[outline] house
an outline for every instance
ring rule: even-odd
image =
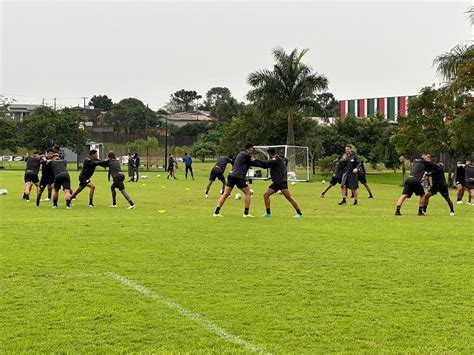
[[[8,111],[11,116],[17,123],[21,122],[27,117],[37,108],[42,106],[43,105],[33,104],[25,104],[13,103],[8,105]]]
[[[203,112],[185,112],[171,113],[168,120],[169,124],[172,124],[181,127],[187,124],[199,123],[204,122],[211,123],[215,121],[214,118],[202,113]]]

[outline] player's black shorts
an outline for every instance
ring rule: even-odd
[[[68,173],[64,172],[62,173],[60,173],[55,177],[54,182],[54,189],[57,191],[59,191],[62,186],[64,191],[66,189],[71,189],[70,181],[70,177]]]
[[[24,177],[24,182],[31,182],[35,184],[39,182],[38,174],[36,174],[32,172],[25,172]]]
[[[79,176],[79,186],[84,187],[85,187],[92,181],[89,179],[87,179],[81,176]]]
[[[334,185],[341,184],[342,179],[340,176],[339,178],[334,176],[331,178],[330,185],[336,186]]]
[[[367,182],[366,175],[364,174],[358,174],[358,181],[363,184],[366,184]]]
[[[45,175],[43,174],[40,181],[40,187],[43,189],[47,187],[45,186],[52,185],[54,182],[54,176],[50,175]]]
[[[421,196],[425,195],[425,192],[422,185],[420,181],[414,178],[409,177],[405,180],[404,187],[402,194],[407,195],[410,199],[413,194],[413,193],[417,196]]]
[[[448,185],[444,184],[446,185],[432,185],[432,186],[429,190],[429,191],[432,195],[436,195],[439,192],[443,197],[447,197],[449,196],[449,192]]]
[[[213,168],[210,173],[209,178],[210,181],[214,181],[217,179],[221,181],[225,181],[225,178],[223,174],[222,169],[216,166],[216,167]]]
[[[285,182],[276,182],[278,183],[273,182],[269,187],[271,189],[276,192],[280,190],[288,189],[288,185],[287,181],[283,181]]]
[[[243,178],[230,176],[229,174],[226,186],[232,188],[235,186],[236,186],[240,189],[245,189],[243,188],[249,187],[248,186],[245,179]]]
[[[469,190],[474,189],[474,180],[468,179],[466,182],[466,188]]]
[[[462,186],[462,187],[466,187],[466,182],[465,177],[459,178],[459,176],[456,182],[456,185],[458,185],[458,184]]]
[[[117,188],[120,192],[121,191],[125,189],[124,183],[125,177],[121,172],[113,177],[113,182],[112,186],[113,188]]]
[[[342,178],[341,185],[343,185],[352,190],[358,189],[358,174],[355,174],[351,172],[350,173],[344,174]]]

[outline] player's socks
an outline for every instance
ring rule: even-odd
[[[372,193],[370,193],[369,196],[369,198],[374,198]]]
[[[48,197],[46,197],[50,200],[52,196],[50,195],[52,195],[49,191],[48,193]]]
[[[266,214],[271,215],[271,209],[269,208],[266,209]]]
[[[66,200],[66,206],[69,207],[71,206],[71,200]]]
[[[249,213],[249,208],[245,208],[244,211],[244,215],[248,215]]]
[[[58,200],[53,200],[53,207],[56,207],[57,209],[58,205],[57,202],[58,204]]]
[[[399,215],[397,216],[401,215],[401,211],[399,210],[401,210],[401,206],[397,206],[396,210],[395,215]]]
[[[358,201],[356,200],[355,199],[353,205],[358,205]]]
[[[39,208],[40,202],[40,197],[37,197],[36,202],[36,206],[38,206]]]
[[[298,209],[297,208],[296,213],[302,216],[302,213],[300,209]]]
[[[341,202],[337,203],[340,205],[346,205],[346,198],[343,198]]]
[[[425,213],[426,215],[428,205],[425,205],[422,210],[424,214]]]
[[[29,194],[24,194],[24,199],[28,201],[29,201]]]
[[[420,216],[424,216],[425,215],[423,210],[423,206],[420,206],[418,211],[418,215]]]
[[[134,204],[132,200],[130,200],[128,201],[130,206],[134,206]]]
[[[90,206],[94,206],[93,203],[93,199],[90,198],[89,200],[89,204]]]
[[[220,207],[216,207],[216,209],[214,213],[216,215],[218,215],[220,212]]]

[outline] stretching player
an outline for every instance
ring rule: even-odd
[[[43,200],[48,201],[52,198],[52,193],[54,181],[54,174],[50,164],[48,164],[48,160],[52,160],[55,151],[51,148],[49,148],[46,153],[46,156],[43,156],[41,161],[42,169],[42,175],[40,180],[39,189],[36,201],[36,206],[40,206],[41,197],[43,192],[47,187],[48,191],[48,196]]]
[[[346,157],[345,153],[336,163],[334,170],[334,173],[329,184],[322,193],[321,192],[320,198],[324,198],[327,191],[337,184],[341,184],[343,172],[344,172],[344,161]],[[342,184],[340,188],[343,188]]]
[[[210,173],[209,180],[209,182],[206,188],[205,194],[205,198],[208,198],[208,195],[211,185],[215,182],[216,178],[222,182],[222,187],[221,194],[223,194],[225,187],[226,181],[224,175],[225,170],[228,163],[232,165],[233,165],[233,157],[234,156],[230,155],[228,157],[224,157],[218,158],[215,165],[212,169]]]
[[[24,188],[23,199],[28,202],[30,201],[29,196],[33,185],[37,186],[36,187],[37,195],[39,194],[39,181],[38,174],[41,161],[41,156],[39,151],[35,151],[33,156],[26,158],[26,167],[24,177],[24,181],[25,183]]]
[[[216,209],[213,215],[215,217],[222,217],[220,210],[223,205],[236,185],[244,194],[245,200],[244,218],[253,218],[254,216],[249,213],[251,194],[245,179],[250,166],[257,166],[258,162],[253,159],[251,155],[253,151],[253,144],[247,143],[244,150],[239,153],[235,159],[232,172],[228,176],[227,183],[223,193],[218,201]]]
[[[462,200],[466,189],[465,170],[465,167],[468,161],[469,160],[465,160],[457,163],[456,176],[457,200],[456,204],[462,204]],[[465,204],[471,205],[471,197],[469,193],[468,194],[468,202]]]
[[[95,168],[99,165],[105,167],[107,166],[107,162],[98,160],[98,154],[97,150],[92,149],[89,153],[89,155],[84,161],[82,170],[79,176],[79,186],[76,190],[72,195],[73,200],[85,187],[89,187],[90,191],[89,192],[89,207],[94,207],[93,201],[95,186],[90,179],[95,172]]]
[[[418,213],[419,217],[424,215],[423,211],[425,203],[425,193],[424,189],[422,185],[422,180],[425,172],[429,172],[438,169],[438,166],[430,162],[431,158],[429,153],[424,153],[421,159],[416,159],[412,162],[410,174],[404,183],[404,188],[402,194],[398,200],[395,215],[400,216],[401,214],[401,208],[405,200],[409,197],[410,199],[414,192],[416,196],[420,196]]]
[[[69,174],[67,170],[67,162],[63,159],[60,158],[58,153],[54,153],[52,160],[48,160],[48,164],[50,164],[53,171],[54,177],[53,207],[54,208],[58,208],[58,197],[60,188],[62,187],[65,193],[66,209],[71,209],[71,195],[70,178]]]
[[[281,192],[294,208],[297,211],[293,218],[302,218],[302,213],[297,203],[292,197],[288,188],[287,177],[287,170],[285,161],[281,157],[277,156],[275,148],[269,148],[267,151],[270,157],[270,160],[261,162],[260,167],[270,169],[270,173],[272,184],[268,188],[264,194],[264,200],[266,209],[266,213],[262,217],[271,217],[270,200],[270,196],[279,191]]]
[[[426,214],[428,203],[429,205],[429,200],[431,196],[435,195],[439,192],[444,199],[445,199],[449,206],[450,210],[450,215],[454,217],[454,207],[452,202],[449,196],[449,190],[448,185],[446,181],[444,172],[444,168],[442,164],[437,162],[437,158],[432,157],[432,162],[436,164],[439,167],[431,172],[432,181],[432,185],[428,192],[425,196],[425,204],[423,210],[424,214]]]
[[[116,200],[116,193],[115,189],[119,190],[127,201],[128,201],[129,205],[128,209],[134,209],[135,205],[128,194],[125,190],[124,181],[125,177],[121,171],[120,161],[116,159],[116,155],[112,150],[108,154],[108,160],[104,161],[104,166],[109,167],[109,180],[112,176],[113,182],[111,186],[112,200],[112,205],[109,207],[115,208],[117,207]]]
[[[361,161],[359,166],[358,173],[358,178],[359,182],[363,184],[369,194],[369,198],[373,198],[373,195],[370,187],[367,182],[366,173],[366,172],[363,161]]]

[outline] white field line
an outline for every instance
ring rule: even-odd
[[[161,295],[160,294],[141,285],[136,282],[116,273],[108,273],[109,276],[124,285],[136,291],[161,303],[171,309],[176,311],[181,315],[198,323],[208,330],[226,341],[240,345],[252,352],[267,353],[265,350],[244,340],[239,337],[228,332],[228,331],[207,319],[198,313],[193,312],[170,299]]]

